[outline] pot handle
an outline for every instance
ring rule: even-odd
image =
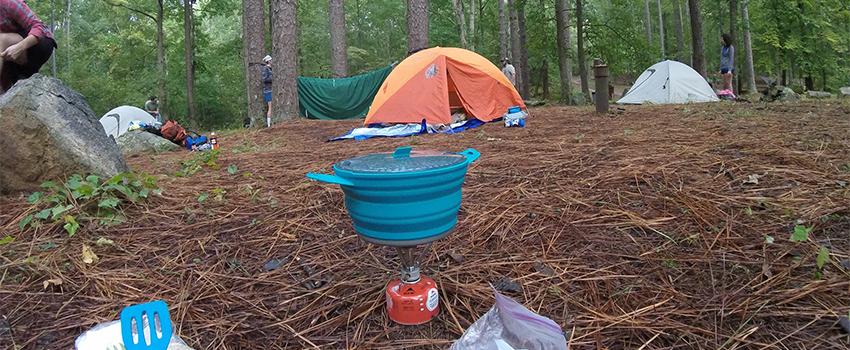
[[[340,185],[347,186],[355,186],[351,181],[335,175],[325,174],[311,173],[307,173],[305,177],[322,182]]]
[[[480,153],[477,150],[470,148],[459,153],[463,155],[467,158],[467,162],[470,163],[474,162],[480,157]]]
[[[393,158],[398,159],[406,158],[410,158],[410,154],[412,150],[412,146],[401,146],[403,147],[398,147],[394,152],[393,154]]]

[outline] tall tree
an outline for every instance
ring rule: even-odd
[[[661,0],[657,0],[658,16],[659,39],[661,52],[661,56],[662,60],[666,59],[665,40],[664,24],[663,17],[663,11],[662,7]]]
[[[571,49],[570,38],[569,23],[568,0],[555,0],[555,6],[556,30],[559,70],[560,75],[561,93],[560,98],[561,102],[568,104],[573,104],[572,95],[572,71],[570,59],[570,53]]]
[[[429,25],[428,0],[407,0],[407,15],[406,13],[407,24],[408,52],[411,52],[429,47]]]
[[[467,29],[463,5],[460,0],[452,0],[452,3],[456,18],[459,30],[460,43],[461,47],[465,48],[469,48],[467,33]]]
[[[685,61],[685,53],[684,34],[682,12],[681,0],[674,0],[676,8],[674,9],[675,13],[673,17],[674,17],[674,27],[676,42],[676,56],[677,60],[681,61]]]
[[[651,18],[651,14],[650,9],[649,0],[644,0],[644,23],[645,35],[648,43],[652,44],[652,35]]]
[[[67,6],[63,23],[65,34],[63,39],[65,50],[65,71],[70,73],[71,65],[71,40],[72,40],[70,27],[71,29],[72,0],[66,0],[67,2],[66,6]]]
[[[576,17],[577,51],[578,55],[577,60],[581,84],[581,89],[585,102],[590,102],[590,96],[588,70],[588,63],[584,46],[585,41],[584,32],[585,22],[584,24],[583,5],[582,0],[576,0]]]
[[[749,0],[743,0],[741,12],[743,24],[743,34],[745,61],[745,68],[746,86],[749,93],[755,93],[756,91],[755,73],[753,59],[751,35],[749,14],[748,7]]]
[[[729,33],[736,48],[738,47],[737,30],[737,24],[738,0],[729,0]],[[738,66],[737,53],[738,50],[734,50],[733,55],[733,68],[738,73],[737,66]],[[734,75],[735,81],[738,81],[737,74]],[[733,87],[738,85],[733,82]]]
[[[525,8],[526,0],[517,0],[517,18],[520,49],[520,69],[522,69],[523,75],[522,83],[520,88],[522,96],[525,98],[530,98],[530,67],[528,58],[527,34],[525,20]]]
[[[272,65],[274,76],[272,99],[272,121],[277,122],[283,120],[297,119],[298,113],[297,78],[299,65],[298,48],[297,0],[272,0],[274,30],[272,38],[273,54],[274,59]]]
[[[51,29],[50,27],[51,32],[55,33],[56,25],[56,0],[51,0]],[[51,68],[53,77],[57,77],[57,62],[56,62],[59,52],[54,51],[54,52],[51,56]]]
[[[193,5],[195,0],[183,0],[184,6],[184,58],[186,70],[186,79],[187,119],[190,125],[194,125],[196,113],[194,97],[194,80],[195,76],[194,57],[194,37],[193,14]]]
[[[499,35],[500,59],[505,58],[510,58],[511,56],[510,24],[506,8],[508,0],[497,0],[499,3],[499,26],[500,30]]]
[[[688,7],[689,7],[691,27],[692,47],[692,67],[703,76],[706,77],[706,69],[704,51],[704,46],[702,30],[702,23],[700,9],[700,0],[689,0]]]
[[[521,57],[522,57],[517,13],[515,5],[517,0],[508,0],[507,6],[508,6],[510,21],[510,25],[511,59],[516,71],[516,87],[518,91],[524,98],[527,96],[523,94],[522,87],[522,81],[525,77],[523,76],[522,63]]]
[[[251,126],[256,127],[260,127],[263,123],[261,122],[264,110],[264,104],[262,98],[262,92],[263,86],[260,74],[260,63],[265,54],[265,7],[262,0],[242,0],[243,7],[242,28],[243,60],[245,72],[248,115],[251,121]]]
[[[157,0],[157,11],[155,16],[143,10],[130,6],[125,3],[117,3],[105,0],[106,3],[112,6],[124,8],[154,21],[157,28],[156,40],[157,56],[157,90],[160,107],[160,114],[164,120],[167,119],[165,115],[167,111],[167,99],[166,83],[167,73],[165,55],[165,42],[163,26],[164,24],[164,7],[163,0]],[[70,42],[71,38],[70,33],[70,20],[71,4],[72,0],[68,0],[66,18],[65,37],[67,54],[66,61],[70,61],[70,56],[71,46]]]
[[[332,62],[332,69],[334,77],[344,77],[348,75],[348,64],[347,47],[344,2],[343,0],[329,0],[329,10],[331,42],[332,54],[331,58]]]
[[[481,8],[476,6],[476,0],[470,0],[469,13],[469,36],[470,34],[469,43],[469,50],[475,51],[478,38],[476,31],[476,10]]]
[[[165,52],[164,21],[164,0],[157,0],[157,11],[156,18],[157,34],[156,38],[157,42],[157,84],[158,96],[160,107],[160,115],[164,122],[167,119],[166,114],[168,106],[168,101],[166,88],[167,74]]]

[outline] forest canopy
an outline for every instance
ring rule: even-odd
[[[205,128],[240,127],[249,110],[246,94],[246,64],[260,64],[244,59],[243,7],[263,6],[263,55],[273,53],[272,32],[283,24],[275,22],[269,7],[294,6],[296,11],[297,60],[277,64],[294,66],[298,75],[318,77],[334,76],[328,0],[195,0],[187,5],[183,0],[53,0],[27,2],[45,23],[53,27],[59,47],[55,53],[55,61],[44,66],[41,73],[55,75],[84,95],[98,116],[119,105],[142,105],[149,95],[160,95],[166,115],[184,122],[191,112],[194,124]],[[799,91],[804,89],[833,90],[850,83],[850,2],[839,0],[692,0],[699,6],[706,72],[710,76],[718,70],[721,33],[734,32],[738,70],[744,71],[744,31],[750,29],[755,76],[779,80]],[[581,65],[587,68],[593,58],[602,58],[616,79],[628,82],[650,65],[663,59],[674,59],[690,64],[693,57],[692,18],[687,0],[582,0],[564,2],[568,46],[565,51],[574,79],[570,98],[561,98],[565,103],[583,100],[578,79]],[[347,74],[366,72],[403,59],[408,51],[407,3],[399,0],[347,0],[343,2]],[[499,0],[407,0],[426,3],[428,46],[466,46],[498,64],[503,53]],[[522,45],[527,51],[527,98],[557,101],[562,91],[559,75],[558,0],[513,0],[505,4],[510,17],[522,15]],[[158,22],[162,25],[162,72],[158,63]],[[583,31],[584,58],[578,53],[579,28]],[[188,88],[187,61],[193,66],[192,88]],[[194,113],[188,108],[189,91],[193,91]],[[742,9],[749,9],[748,22],[742,17]],[[582,27],[578,28],[577,13],[581,9]],[[185,45],[188,33],[192,44]]]

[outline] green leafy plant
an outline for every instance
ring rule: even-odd
[[[227,192],[227,191],[222,188],[215,188],[211,190],[211,193],[213,197],[216,201],[223,201],[224,197]]]
[[[228,166],[227,169],[228,174],[233,175],[234,175],[238,172],[238,168],[236,165],[232,164]]]
[[[9,235],[6,236],[0,239],[0,246],[12,243],[14,241],[14,237]]]
[[[798,224],[796,225],[792,234],[790,240],[794,242],[803,242],[808,240],[809,234],[812,230],[814,226],[806,226]]]
[[[184,177],[193,175],[199,171],[205,166],[211,169],[219,169],[219,165],[217,164],[219,153],[219,149],[203,152],[197,152],[191,159],[181,162],[181,169],[175,175],[179,177]]]
[[[95,175],[83,176],[76,174],[71,176],[63,183],[48,181],[41,184],[43,191],[33,193],[27,198],[28,203],[34,205],[34,209],[19,222],[20,230],[48,223],[62,224],[65,231],[71,236],[75,235],[81,226],[80,221],[95,221],[105,225],[120,223],[125,220],[122,207],[126,204],[133,204],[148,198],[152,194],[159,194],[161,190],[157,187],[155,178],[147,175],[138,175],[131,173],[122,173],[105,180]]]
[[[819,279],[822,277],[823,268],[828,261],[830,256],[829,251],[827,247],[821,246],[816,257],[816,263],[817,269],[815,273],[816,278]]]

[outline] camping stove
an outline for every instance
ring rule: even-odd
[[[388,316],[392,320],[403,325],[416,325],[428,322],[439,313],[439,293],[434,280],[420,273],[420,262],[430,247],[429,243],[418,255],[416,251],[417,247],[397,247],[401,263],[401,278],[390,280],[385,290]]]

